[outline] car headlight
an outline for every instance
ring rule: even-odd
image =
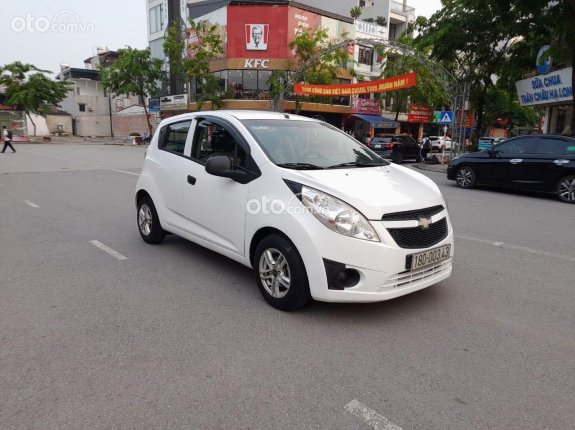
[[[377,234],[367,219],[358,211],[348,204],[328,194],[307,186],[289,182],[288,185],[296,194],[305,207],[324,225],[332,231],[351,237],[370,241],[379,242],[380,240]]]

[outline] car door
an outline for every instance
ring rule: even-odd
[[[524,162],[529,156],[535,143],[536,137],[522,136],[504,142],[489,148],[488,157],[482,160],[480,171],[478,173],[482,182],[495,184],[504,186],[521,184],[520,179],[526,175]]]
[[[568,170],[573,169],[575,160],[575,140],[571,140],[565,137],[553,136],[542,136],[538,138],[532,154],[525,162],[525,176],[523,179],[527,187],[539,190],[554,191],[559,180],[563,177],[569,174]]]
[[[414,159],[418,157],[420,151],[419,146],[416,141],[408,136],[398,136],[398,139],[402,148],[403,158],[408,159]]]
[[[239,255],[244,256],[245,219],[249,184],[241,184],[229,178],[217,177],[206,172],[205,165],[208,159],[213,156],[226,155],[232,159],[233,169],[258,169],[249,153],[249,146],[231,125],[220,119],[207,116],[198,119],[194,131],[191,156],[188,162],[183,192],[182,212],[187,222],[186,231],[198,237]]]
[[[182,208],[182,177],[189,161],[185,156],[186,151],[191,145],[191,133],[188,133],[193,119],[188,119],[167,124],[162,127],[159,133],[158,142],[158,151],[154,151],[154,155],[150,162],[151,176],[154,178],[161,200],[156,203],[162,205],[164,216],[164,221],[169,224],[180,228],[182,224],[181,214]]]

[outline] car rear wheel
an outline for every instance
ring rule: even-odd
[[[467,166],[463,166],[457,170],[456,177],[456,183],[458,187],[466,189],[473,188],[476,182],[476,177],[475,173],[471,167]]]
[[[401,164],[403,160],[403,155],[400,153],[393,153],[391,157],[392,161],[397,164]]]
[[[257,246],[254,257],[254,270],[259,290],[265,299],[271,306],[284,311],[290,311],[303,307],[311,298],[306,269],[299,253],[291,241],[280,235],[273,234],[263,239]]]
[[[560,200],[564,202],[569,203],[575,204],[575,176],[567,176],[559,181],[557,189],[557,193]]]
[[[162,242],[165,236],[165,231],[162,229],[156,209],[150,197],[144,196],[138,200],[137,209],[137,219],[139,231],[142,238],[145,242],[152,244],[158,244]]]

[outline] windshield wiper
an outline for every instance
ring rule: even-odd
[[[390,164],[384,161],[378,161],[366,162],[356,161],[354,162],[350,162],[342,163],[326,167],[326,169],[344,168],[347,167],[371,167],[384,166]]]
[[[308,163],[280,163],[276,166],[292,169],[301,170],[322,170],[325,168],[323,167]]]

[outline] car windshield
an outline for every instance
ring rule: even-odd
[[[389,163],[345,133],[330,125],[322,122],[291,120],[274,120],[262,119],[260,120],[246,120],[242,122],[273,162],[280,167],[296,169],[314,169],[368,167],[388,165]]]

